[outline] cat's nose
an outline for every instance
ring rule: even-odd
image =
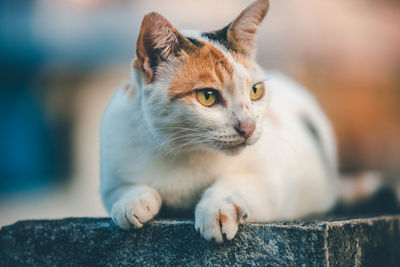
[[[253,132],[254,134],[255,127],[256,127],[254,122],[245,123],[241,122],[239,122],[235,125],[235,129],[239,134],[239,135],[247,139],[252,136]]]

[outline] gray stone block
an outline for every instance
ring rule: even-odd
[[[335,221],[308,221],[284,223],[258,224],[248,224],[241,227],[236,238],[232,241],[219,245],[205,241],[194,231],[193,221],[156,220],[138,230],[120,230],[109,218],[69,218],[61,220],[23,221],[4,227],[0,230],[0,266],[40,266],[44,265],[59,266],[124,266],[128,265],[151,266],[318,266],[400,266],[400,216],[385,216],[373,218]]]

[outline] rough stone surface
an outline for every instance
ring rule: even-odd
[[[357,220],[332,222],[327,224],[326,239],[329,265],[334,266],[400,266],[400,216],[395,217],[384,217],[372,219],[363,219]]]
[[[233,241],[220,245],[205,241],[194,231],[193,221],[157,220],[138,230],[120,230],[109,218],[69,218],[61,220],[22,221],[12,225],[4,227],[0,230],[0,266],[93,266],[123,266],[128,265],[151,266],[209,266],[216,265],[239,266],[383,266],[396,266],[400,261],[400,215],[361,219],[336,221],[332,220],[266,224],[249,224],[242,226],[237,236]]]

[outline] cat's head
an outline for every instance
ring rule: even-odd
[[[264,73],[254,61],[254,40],[257,29],[267,12],[269,5],[269,0],[258,0],[242,12],[232,23],[220,30],[206,33],[191,31],[179,32],[167,19],[156,13],[147,14],[143,20],[137,43],[137,57],[132,65],[141,76],[140,96],[145,118],[155,138],[169,149],[182,150],[193,149],[219,150],[229,154],[238,152],[247,145],[254,144],[261,135],[263,119],[267,109],[269,99]]]

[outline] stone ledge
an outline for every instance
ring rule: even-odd
[[[0,231],[0,266],[29,266],[56,265],[87,266],[92,265],[123,266],[127,265],[154,266],[208,266],[213,265],[244,266],[310,266],[394,266],[400,262],[400,215],[337,221],[332,220],[324,221],[317,220],[285,223],[261,224],[248,224],[241,227],[237,236],[233,241],[220,245],[207,242],[196,233],[192,221],[156,220],[138,230],[125,231],[120,229],[108,218],[69,218],[61,220],[50,220],[22,221],[12,225],[3,227]]]

